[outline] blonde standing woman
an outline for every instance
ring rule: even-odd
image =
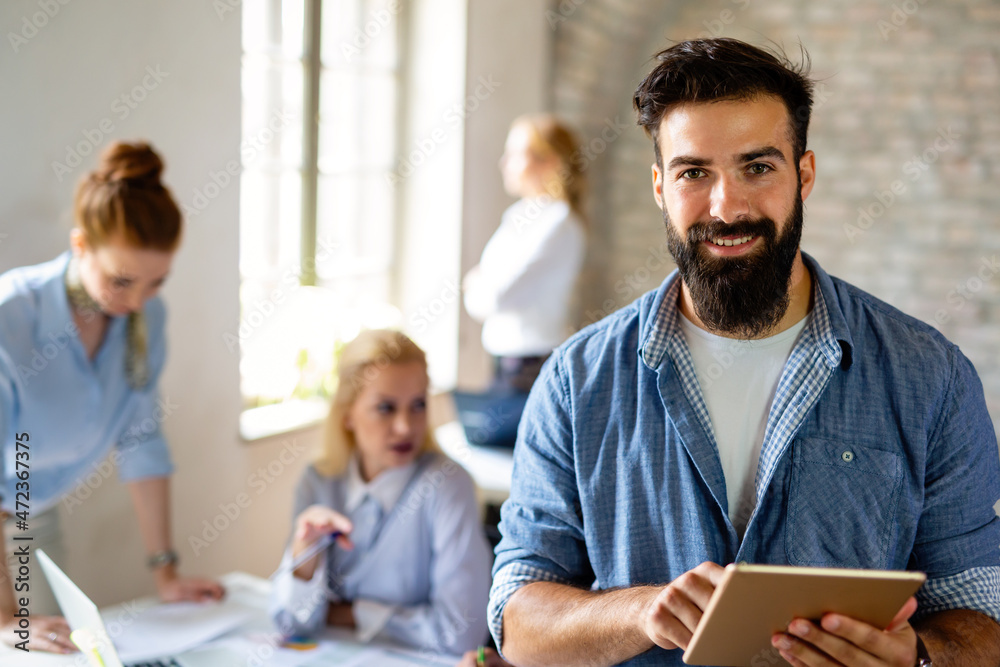
[[[429,429],[427,410],[428,378],[425,354],[415,343],[399,332],[379,330],[364,332],[344,348],[339,363],[339,384],[327,419],[323,456],[307,469],[295,492],[293,537],[275,579],[271,603],[271,617],[284,635],[313,635],[326,626],[352,627],[363,642],[378,637],[437,652],[457,654],[478,646],[487,636],[485,616],[492,560],[480,520],[473,480],[464,469],[441,453]],[[315,556],[308,555],[317,545],[323,547]]]
[[[160,427],[164,411],[159,402],[158,383],[165,359],[164,305],[156,295],[167,277],[181,236],[181,217],[177,205],[160,180],[164,162],[148,144],[115,142],[101,154],[99,166],[82,180],[76,191],[69,251],[44,264],[13,269],[0,277],[0,492],[8,559],[0,559],[0,640],[12,645],[23,639],[16,636],[18,600],[8,576],[17,537],[32,536],[32,549],[42,547],[61,565],[65,565],[57,507],[68,498],[75,505],[81,501],[73,494],[109,455],[117,466],[119,479],[127,484],[158,593],[165,602],[221,598],[224,589],[215,581],[179,577],[170,538],[169,479],[173,466]],[[41,572],[34,572],[30,584],[30,649],[64,653],[76,650],[50,593],[44,596]],[[19,499],[31,508],[26,522],[16,515]]]
[[[546,358],[572,331],[574,288],[584,260],[586,241],[583,201],[585,186],[583,172],[584,162],[575,133],[551,113],[520,116],[511,124],[500,166],[506,192],[519,199],[504,212],[500,225],[486,245],[479,264],[468,272],[464,280],[464,304],[469,315],[483,323],[482,342],[485,350],[495,357],[497,375],[493,391],[528,392]]]

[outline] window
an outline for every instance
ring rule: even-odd
[[[401,326],[403,317],[392,305],[397,251],[397,190],[386,183],[397,153],[401,88],[399,4],[396,0],[244,0],[243,5],[243,111],[240,233],[241,315],[239,334],[228,343],[240,350],[241,389],[246,409],[240,424],[246,438],[269,428],[260,421],[273,422],[274,410],[256,411],[261,406],[284,404],[293,421],[311,420],[325,411],[325,402],[309,407],[308,400],[327,397],[332,387],[336,349],[364,326]]]

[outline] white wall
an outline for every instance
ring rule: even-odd
[[[550,3],[537,0],[505,0],[501,2],[469,0],[469,33],[466,78],[467,95],[478,89],[488,91],[483,82],[491,82],[488,98],[466,118],[463,223],[461,251],[462,274],[477,264],[486,243],[499,224],[502,213],[513,201],[503,190],[498,164],[511,120],[522,114],[547,110],[549,106],[549,84],[553,29],[545,15]],[[462,310],[459,328],[459,385],[472,387],[485,385],[492,373],[489,359],[480,344],[481,327]]]
[[[86,141],[86,132],[111,123],[110,138],[148,138],[168,162],[164,177],[180,202],[188,202],[211,181],[209,175],[240,155],[240,9],[219,16],[213,6],[229,4],[189,0],[153,3],[100,0],[53,5],[59,12],[46,18],[37,0],[0,3],[0,27],[5,38],[0,47],[0,81],[4,82],[4,103],[0,110],[0,180],[3,184],[0,215],[0,270],[48,259],[67,248],[73,187],[77,179],[96,163],[93,153],[60,182],[50,163],[66,161],[67,147]],[[199,216],[188,218],[184,241],[163,294],[168,307],[169,358],[161,390],[178,409],[163,423],[178,469],[173,478],[174,538],[185,572],[216,575],[236,568],[266,575],[276,564],[286,535],[293,487],[307,454],[281,458],[282,438],[246,445],[236,436],[239,410],[238,357],[223,344],[223,333],[235,333],[238,320],[238,184],[230,183]],[[126,490],[113,478],[64,518],[71,559],[70,574],[102,604],[153,590]],[[219,504],[233,503],[241,492],[253,502],[196,558],[187,540],[219,515]],[[151,88],[133,110],[114,100],[142,85],[149,66],[164,73],[161,81],[145,78]],[[32,16],[42,27],[25,42],[12,45],[8,33],[19,34]],[[298,435],[296,445],[305,449],[315,444],[316,434]],[[269,466],[275,475],[253,476]],[[91,134],[103,146],[109,139]]]

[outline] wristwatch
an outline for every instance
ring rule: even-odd
[[[932,667],[933,664],[929,654],[924,644],[919,636],[917,636],[916,648],[917,650],[917,658],[915,667]]]
[[[169,565],[175,565],[179,559],[177,553],[171,549],[156,552],[148,557],[147,564],[150,569],[155,569]]]

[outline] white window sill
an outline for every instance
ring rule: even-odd
[[[327,415],[329,408],[329,401],[318,399],[305,400],[295,399],[276,404],[244,410],[240,415],[239,422],[240,438],[246,442],[251,442],[310,428],[320,425]]]

